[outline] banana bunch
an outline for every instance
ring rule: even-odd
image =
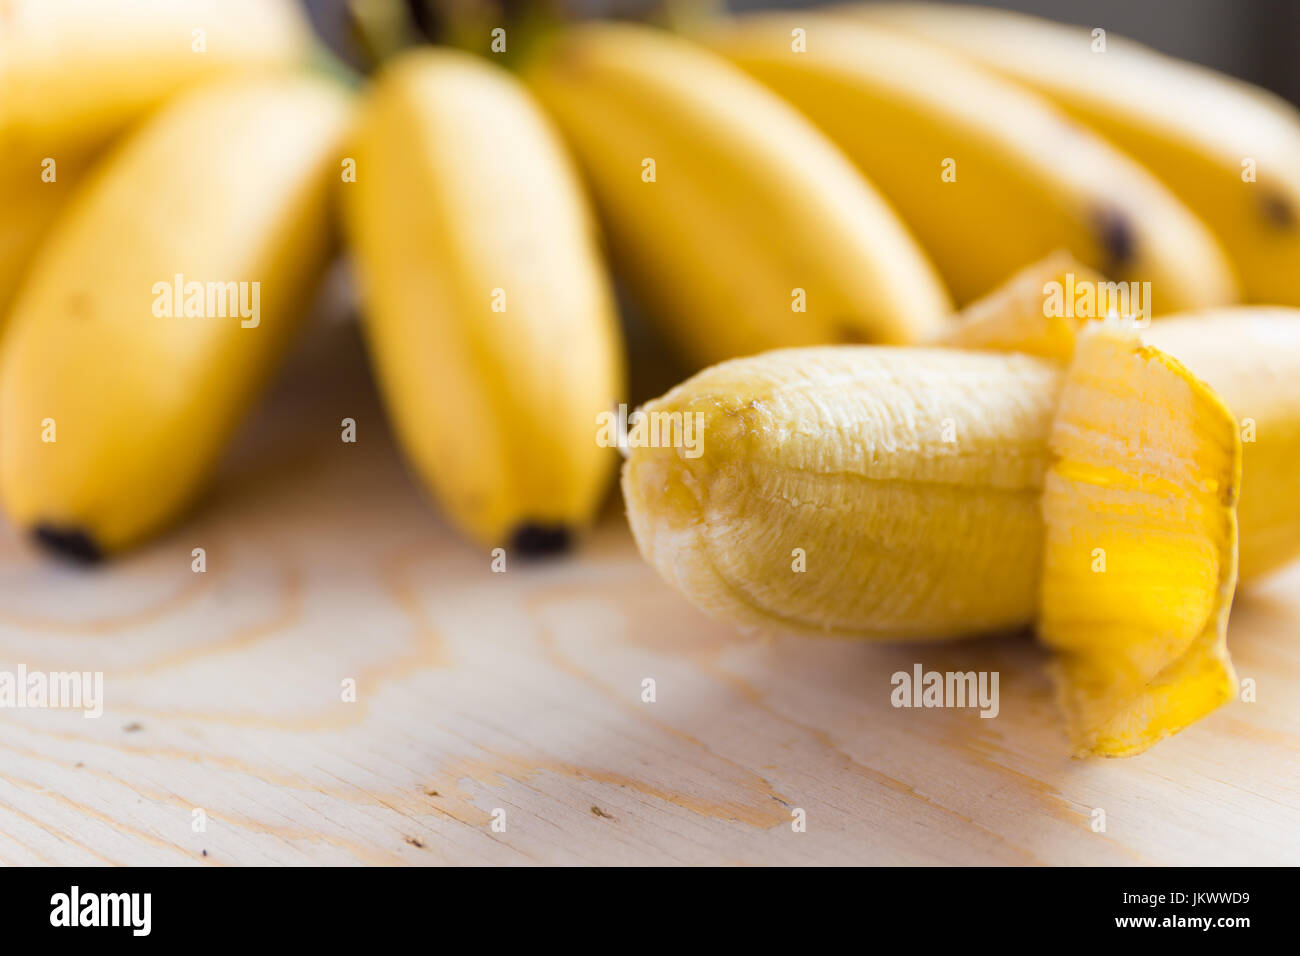
[[[678,33],[625,23],[580,23],[523,39],[523,53],[491,62],[504,37],[482,37],[481,54],[424,46],[386,62],[360,97],[298,69],[314,42],[289,0],[0,0],[0,424],[0,503],[15,524],[60,553],[88,560],[124,550],[173,523],[200,494],[228,438],[292,341],[304,303],[332,253],[335,204],[360,283],[367,350],[387,412],[412,470],[469,540],[526,554],[562,551],[599,511],[620,445],[627,516],[643,556],[693,603],[744,628],[884,640],[962,636],[1032,626],[1053,653],[1062,706],[1078,753],[1134,754],[1220,705],[1236,688],[1224,634],[1235,585],[1300,557],[1300,515],[1290,471],[1300,452],[1300,310],[1300,164],[1300,119],[1262,93],[1123,42],[1022,17],[918,3],[714,19]],[[640,410],[636,431],[602,440],[627,391],[627,355],[606,258],[655,328],[697,374]]]

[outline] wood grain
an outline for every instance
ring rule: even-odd
[[[1258,703],[1235,703],[1143,756],[1123,761],[1070,761],[1039,651],[1025,635],[917,647],[747,638],[707,621],[662,584],[637,556],[616,501],[574,558],[492,573],[489,555],[456,539],[407,476],[387,437],[353,328],[329,324],[308,340],[197,512],[164,539],[108,567],[87,571],[50,563],[8,530],[0,533],[0,669],[104,671],[106,706],[99,720],[56,709],[0,711],[0,860],[13,864],[360,864],[699,863],[1300,864],[1300,569],[1237,598],[1230,643],[1240,674],[1258,681]],[[905,710],[891,707],[889,675],[919,662],[929,670],[999,670],[1002,713],[990,721],[969,710]],[[341,417],[358,420],[358,444],[339,441]],[[193,547],[207,549],[207,573],[191,572]],[[642,703],[641,681],[656,680],[657,701]],[[807,832],[792,832],[792,809],[806,811]],[[344,679],[356,679],[356,703],[340,700]],[[1094,808],[1106,811],[1106,832],[1090,828]],[[191,829],[193,809],[206,811],[206,832]],[[505,809],[505,832],[490,828],[495,809]]]

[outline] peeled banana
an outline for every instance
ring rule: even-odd
[[[184,94],[150,119],[115,150],[83,185],[40,250],[18,300],[0,354],[0,500],[12,521],[58,552],[87,561],[127,547],[169,523],[199,492],[227,438],[281,354],[331,249],[330,206],[340,167],[339,147],[350,117],[350,101],[332,83],[285,76],[228,80]]]
[[[924,253],[886,203],[833,145],[787,104],[727,62],[687,40],[641,26],[590,23],[570,29],[536,51],[522,71],[565,134],[581,165],[603,216],[617,267],[691,362],[701,365],[774,347],[856,341],[898,343],[917,341],[941,329],[950,308],[948,296]]]
[[[612,298],[589,211],[575,170],[561,140],[526,89],[507,72],[474,56],[447,51],[425,51],[398,58],[375,81],[356,133],[357,181],[346,193],[347,223],[367,308],[365,331],[388,410],[406,454],[461,531],[487,546],[506,544],[526,552],[559,550],[590,521],[607,488],[617,454],[596,442],[597,418],[623,398],[622,350]]]
[[[1248,302],[1300,306],[1300,112],[1277,96],[1235,79],[1167,56],[1099,29],[1069,26],[1001,10],[930,3],[872,3],[846,8],[845,13],[944,45],[1047,96],[1079,120],[1091,126],[1152,170],[1215,232],[1232,259]]]
[[[31,254],[78,179],[111,137],[182,89],[226,73],[282,65],[305,58],[310,47],[310,28],[290,0],[0,0],[0,207],[6,211],[0,226],[0,326]]]
[[[1034,94],[943,49],[868,24],[799,12],[741,16],[705,36],[711,45],[800,108],[849,155],[890,200],[933,258],[957,300],[964,305],[993,288],[1024,264],[1062,247],[1112,279],[1149,284],[1150,310],[1163,313],[1236,301],[1239,293],[1232,267],[1211,231],[1160,182],[1132,160]]]
[[[1236,582],[1236,511],[1242,455],[1232,418],[1218,397],[1175,360],[1140,341],[1131,329],[1109,321],[1082,328],[1070,365],[1024,354],[911,348],[837,347],[777,351],[708,368],[641,410],[670,438],[693,426],[694,452],[675,440],[632,447],[622,476],[629,521],[642,554],[665,579],[706,612],[752,630],[881,639],[961,636],[1037,623],[1041,636],[1061,656],[1057,670],[1070,734],[1078,753],[1134,754],[1226,701],[1234,683],[1225,643],[1226,614]]]

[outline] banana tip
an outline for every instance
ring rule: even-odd
[[[89,534],[81,529],[58,527],[46,524],[36,525],[32,532],[33,539],[43,548],[65,559],[84,565],[99,563],[104,557],[104,553]]]
[[[529,558],[550,556],[565,553],[571,548],[573,541],[573,533],[568,527],[561,525],[546,525],[534,523],[524,523],[516,528],[511,537],[511,549],[521,555]]]

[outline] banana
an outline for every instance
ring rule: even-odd
[[[849,155],[894,204],[935,261],[957,300],[964,305],[994,287],[1024,264],[1061,247],[1113,279],[1149,283],[1155,311],[1169,312],[1236,301],[1238,292],[1232,267],[1209,229],[1161,183],[1132,160],[1034,94],[944,50],[878,27],[799,12],[742,17],[705,34],[708,43],[800,108]]]
[[[32,252],[90,162],[111,138],[178,91],[210,78],[235,71],[282,65],[307,56],[311,31],[289,0],[0,0],[0,206],[7,211],[0,227],[0,317],[2,321]]]
[[[873,4],[845,8],[846,14],[938,43],[1032,88],[1142,162],[1216,233],[1237,269],[1247,302],[1300,306],[1300,112],[1282,99],[1242,81],[1164,55],[1129,40],[1005,11],[931,3]]]
[[[505,71],[467,54],[428,51],[399,57],[375,82],[357,132],[358,182],[347,191],[346,221],[368,311],[365,327],[373,361],[391,419],[407,456],[461,531],[486,546],[507,544],[526,552],[559,550],[590,521],[608,486],[616,456],[596,441],[598,417],[623,397],[621,346],[613,301],[580,180],[560,138],[525,87]]]
[[[55,550],[87,561],[125,548],[165,526],[194,498],[230,433],[287,344],[331,247],[329,206],[351,103],[331,83],[289,76],[222,81],[181,96],[135,131],[94,171],[59,220],[31,268],[0,352],[0,500],[12,521]]]
[[[556,119],[583,168],[600,209],[619,271],[689,360],[699,365],[774,347],[852,341],[903,343],[921,339],[943,327],[951,302],[926,257],[893,212],[843,155],[792,108],[728,63],[691,42],[647,27],[592,23],[569,30],[541,46],[523,67],[524,76]]]
[[[1226,616],[1236,582],[1236,499],[1242,458],[1233,420],[1218,397],[1179,363],[1110,321],[1082,329],[1070,365],[1024,354],[914,348],[840,347],[781,350],[708,368],[640,411],[659,441],[632,444],[622,480],[629,521],[641,553],[665,579],[705,612],[750,630],[875,639],[958,637],[1038,623],[1039,635],[1060,655],[1056,670],[1072,743],[1079,753],[1121,755],[1138,752],[1226,701],[1234,680],[1225,645]]]

